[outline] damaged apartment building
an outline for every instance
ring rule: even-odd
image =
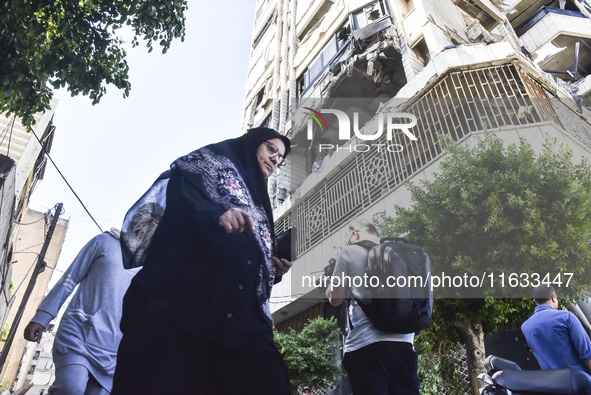
[[[297,230],[296,248],[298,257],[290,273],[274,288],[271,303],[277,328],[301,328],[307,319],[323,314],[322,289],[300,281],[306,276],[319,275],[343,245],[343,230],[351,219],[360,216],[368,219],[392,214],[394,204],[408,205],[410,195],[403,182],[429,177],[442,153],[436,139],[443,133],[457,140],[468,140],[488,129],[510,143],[524,138],[538,150],[547,136],[554,137],[572,149],[576,156],[591,157],[591,3],[587,0],[257,0],[242,129],[267,125],[290,137],[293,145],[287,165],[268,181],[275,212],[277,233],[294,226]]]

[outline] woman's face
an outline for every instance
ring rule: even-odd
[[[283,161],[286,149],[283,141],[279,138],[273,138],[262,143],[257,150],[257,158],[263,174],[266,179],[273,173],[279,164]]]

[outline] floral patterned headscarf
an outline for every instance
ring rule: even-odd
[[[257,151],[260,145],[273,138],[278,138],[282,140],[285,146],[285,158],[290,150],[290,140],[272,129],[266,128],[255,128],[238,138],[224,141],[204,147],[176,160],[173,164],[172,168],[178,167],[181,171],[199,175],[202,181],[203,192],[215,202],[222,205],[226,210],[234,207],[245,211],[250,214],[254,222],[253,234],[265,257],[265,262],[261,264],[257,287],[257,296],[266,314],[270,317],[268,300],[275,276],[275,269],[271,258],[276,249],[276,239],[275,235],[272,210],[266,186],[266,181],[257,158]]]
[[[271,258],[276,248],[276,240],[274,231],[272,210],[266,186],[266,181],[257,159],[257,151],[260,145],[273,138],[280,138],[285,146],[285,158],[290,150],[290,140],[272,129],[266,128],[255,128],[240,137],[209,145],[194,151],[174,161],[170,170],[162,174],[153,185],[127,213],[123,225],[123,255],[124,265],[128,268],[142,266],[151,240],[145,240],[140,249],[134,243],[134,220],[145,207],[156,205],[161,213],[166,206],[166,190],[171,171],[180,171],[200,181],[194,185],[214,203],[220,205],[226,210],[234,207],[242,209],[250,214],[255,224],[252,234],[262,251],[266,262],[261,262],[257,287],[257,296],[266,314],[270,316],[268,301],[271,287],[274,281],[274,266]]]

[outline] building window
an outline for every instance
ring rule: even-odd
[[[326,69],[329,65],[331,61],[348,42],[350,38],[351,31],[350,22],[346,21],[329,40],[325,46],[307,69],[300,77],[297,81],[298,93],[300,96]]]
[[[340,52],[346,44],[350,42],[352,31],[360,29],[370,24],[387,15],[387,10],[382,0],[379,0],[360,9],[351,14],[348,19],[328,41],[317,57],[313,61],[303,74],[297,80],[297,89],[299,97],[304,96],[305,91],[315,82],[318,77],[324,73],[334,58],[338,56]]]
[[[254,106],[255,110],[262,102],[264,97],[265,90],[265,87],[263,86],[256,95],[254,99]]]
[[[290,118],[291,114],[290,108],[291,106],[291,92],[289,89],[286,96],[286,101],[284,119],[286,120]]]
[[[269,113],[269,114],[263,121],[259,126],[262,127],[270,128],[271,126],[270,127],[272,116],[272,112]]]
[[[420,40],[413,48],[417,56],[422,62],[425,67],[428,64],[431,59],[428,47],[424,38],[421,38]]]
[[[254,50],[259,43],[264,35],[268,30],[271,26],[274,14],[274,12],[268,19],[265,24],[265,25],[262,30],[258,33],[253,41],[252,47]]]
[[[353,15],[354,29],[357,30],[362,28],[372,23],[387,14],[386,10],[382,1],[378,1],[378,2],[368,5],[357,11],[352,14]]]
[[[29,375],[33,374],[35,369],[35,365],[34,365],[30,367],[28,372],[28,376]]]
[[[40,355],[40,351],[36,351],[35,355],[33,356],[33,360],[38,360]]]

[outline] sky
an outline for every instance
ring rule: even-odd
[[[152,183],[176,158],[204,145],[240,135],[245,96],[247,68],[256,0],[188,0],[185,41],[176,40],[164,56],[158,46],[150,54],[145,47],[127,48],[131,90],[129,98],[123,98],[123,92],[112,86],[98,104],[93,106],[87,96],[72,97],[65,89],[54,93],[59,100],[53,121],[56,129],[50,156],[103,230],[108,230],[112,227],[120,228],[124,214]],[[50,286],[56,282],[85,243],[101,232],[49,161],[44,178],[38,183],[31,197],[30,208],[44,212],[62,201],[65,212],[62,217],[69,219],[69,227]]]

